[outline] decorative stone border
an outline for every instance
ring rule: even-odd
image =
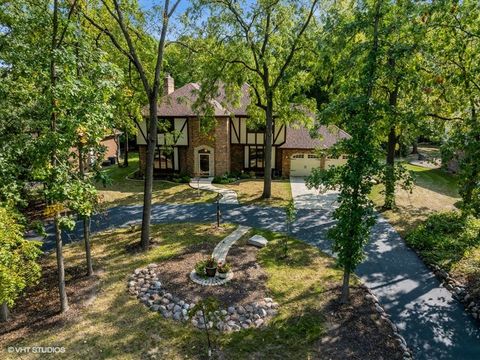
[[[225,309],[219,309],[214,314],[214,321],[209,321],[206,325],[201,311],[196,312],[190,319],[190,309],[195,306],[195,302],[188,302],[173,295],[164,288],[157,273],[160,267],[158,264],[150,264],[146,268],[136,269],[132,275],[130,275],[128,283],[128,292],[136,297],[151,310],[157,312],[161,313],[164,318],[182,322],[190,321],[192,325],[200,329],[209,328],[215,328],[219,331],[224,332],[238,331],[244,329],[253,328],[257,328],[265,325],[271,317],[277,315],[279,305],[270,298],[265,298],[257,302],[251,303],[244,306],[234,304]]]
[[[367,286],[363,286],[368,293],[365,298],[373,302],[375,309],[380,316],[380,318],[388,324],[391,328],[394,334],[394,336],[401,349],[403,353],[403,360],[413,360],[413,352],[409,349],[403,336],[399,333],[398,328],[390,319],[384,308],[381,305],[378,299]]]
[[[474,301],[474,300],[467,290],[466,286],[458,282],[458,281],[451,277],[449,273],[436,265],[429,265],[429,266],[433,272],[442,283],[443,286],[452,293],[452,296],[464,305],[465,311],[469,313],[478,321],[480,320],[480,304]]]
[[[231,271],[228,272],[226,278],[223,279],[216,276],[214,277],[203,277],[199,276],[194,269],[190,274],[190,279],[197,284],[204,286],[217,286],[225,284],[230,281],[233,277],[233,272]]]

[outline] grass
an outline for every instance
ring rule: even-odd
[[[410,246],[418,251],[421,256],[427,263],[436,265],[446,270],[458,280],[468,285],[476,297],[480,299],[480,220],[472,216],[463,216],[457,212],[445,212],[430,215],[426,222],[419,226],[407,236],[406,241]]]
[[[123,205],[139,205],[143,204],[143,193],[144,185],[143,181],[127,179],[127,177],[137,171],[139,166],[138,153],[130,153],[129,160],[129,167],[123,168],[116,166],[112,166],[105,169],[104,173],[111,179],[111,183],[104,187],[103,184],[97,184],[102,204],[108,207]],[[215,202],[216,193],[211,192],[194,190],[187,184],[179,184],[167,181],[155,180],[153,186],[152,203],[192,203]]]
[[[272,181],[272,197],[269,199],[262,199],[261,196],[263,192],[263,179],[249,179],[245,180],[241,180],[232,184],[222,185],[215,185],[217,186],[227,188],[236,191],[238,195],[238,199],[241,204],[252,204],[264,206],[282,207],[287,205],[292,198],[290,184],[289,180],[276,180]]]
[[[163,319],[158,313],[151,312],[126,292],[127,277],[136,269],[153,262],[158,263],[188,251],[189,246],[205,242],[215,244],[236,227],[232,225],[223,225],[222,231],[217,230],[209,224],[172,224],[152,226],[152,235],[159,244],[147,253],[130,254],[125,251],[125,246],[139,240],[139,232],[126,229],[95,235],[92,242],[95,269],[100,273],[96,298],[76,316],[63,323],[36,330],[2,347],[11,346],[62,346],[66,348],[66,353],[55,355],[60,359],[131,359],[148,358],[148,353],[154,351],[159,359],[201,358],[205,348],[204,333],[190,326]],[[315,248],[295,240],[290,241],[290,257],[288,261],[279,260],[276,243],[282,238],[280,234],[256,230],[273,242],[259,252],[258,261],[268,274],[267,287],[280,306],[280,313],[263,331],[250,330],[216,336],[216,341],[226,359],[265,358],[308,358],[315,341],[321,337],[324,331],[324,305],[336,295],[330,289],[341,282],[341,272],[334,267],[333,260]],[[83,265],[83,248],[81,243],[65,246],[65,263],[67,267]],[[52,255],[47,259],[53,266],[55,259]],[[24,358],[35,358],[35,354],[27,354]],[[10,355],[5,353],[2,357],[8,359]]]
[[[405,236],[418,225],[424,221],[430,213],[440,211],[455,210],[460,198],[458,193],[457,178],[441,169],[430,169],[409,164],[405,164],[406,168],[411,171],[415,184],[414,188],[411,194],[407,191],[397,188],[396,195],[396,202],[397,208],[393,210],[383,211],[383,214],[402,236]],[[380,209],[383,204],[383,185],[375,185],[370,196],[375,205]]]

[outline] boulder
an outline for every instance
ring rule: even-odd
[[[248,244],[261,248],[266,246],[268,242],[267,239],[262,236],[257,234],[250,238],[247,242]]]

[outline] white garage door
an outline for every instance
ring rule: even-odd
[[[290,176],[309,176],[313,168],[317,168],[321,166],[320,157],[314,154],[295,154],[291,156],[290,171]]]
[[[327,169],[334,166],[338,166],[345,165],[347,161],[347,157],[345,156],[341,156],[338,158],[326,158],[325,163],[325,168]]]

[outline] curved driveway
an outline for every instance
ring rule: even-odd
[[[479,329],[472,317],[465,313],[461,304],[452,298],[451,293],[444,288],[413,251],[407,247],[395,230],[380,216],[373,229],[371,242],[366,246],[366,259],[358,268],[357,273],[376,295],[418,359],[480,359],[480,336]],[[330,253],[331,243],[326,237],[326,230],[333,225],[332,217],[333,205],[327,201],[324,206],[317,209],[299,209],[294,227],[294,233],[296,237]],[[251,206],[221,205],[222,221],[229,222],[276,231],[284,231],[284,214],[283,209]],[[215,204],[195,204],[193,205],[154,205],[152,213],[152,223],[183,222],[215,222]],[[140,223],[142,214],[140,206],[123,206],[110,209],[105,214],[96,216],[92,223],[92,231],[100,231]],[[65,235],[65,242],[76,241],[81,238],[81,225],[70,234]],[[54,242],[51,237],[45,239],[44,249],[54,249]]]

